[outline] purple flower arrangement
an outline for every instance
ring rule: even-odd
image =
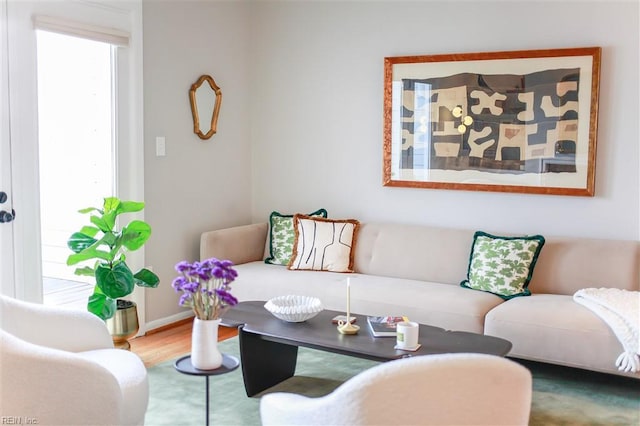
[[[172,285],[176,292],[182,292],[179,302],[179,306],[187,306],[192,308],[197,318],[201,320],[211,320],[220,318],[229,307],[237,304],[238,300],[230,293],[230,284],[234,281],[238,274],[233,268],[233,263],[228,260],[220,260],[213,258],[199,262],[189,263],[183,260],[174,267],[181,275],[174,279]]]

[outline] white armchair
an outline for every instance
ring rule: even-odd
[[[143,425],[148,402],[148,382],[146,368],[138,356],[125,350],[114,349],[112,340],[104,322],[90,312],[70,310],[56,307],[24,302],[0,295],[0,413],[5,417],[41,425]]]
[[[318,398],[310,398],[296,394],[282,393],[265,394],[261,399],[260,410],[262,424],[267,425],[527,425],[529,420],[532,390],[532,378],[529,370],[513,361],[496,356],[479,354],[444,354],[401,359],[381,364],[359,374],[344,383],[328,395]]]

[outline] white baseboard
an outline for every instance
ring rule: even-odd
[[[194,316],[193,311],[189,310],[187,311],[172,315],[171,316],[148,322],[146,323],[145,332],[146,332],[168,325],[182,320]]]

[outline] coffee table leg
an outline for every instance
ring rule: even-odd
[[[246,393],[248,396],[252,396],[281,382],[294,375],[297,359],[298,347],[265,340],[261,336],[246,332],[240,327],[239,338],[241,358],[241,364]]]

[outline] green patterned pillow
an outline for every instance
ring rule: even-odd
[[[270,256],[265,259],[265,263],[280,265],[288,265],[293,252],[293,246],[295,237],[295,233],[293,225],[293,215],[283,215],[275,211],[270,214],[270,231],[269,250]],[[320,209],[308,215],[310,216],[326,218],[328,215],[326,209]]]
[[[539,235],[520,237],[504,237],[492,235],[479,231],[475,233],[471,251],[467,277],[460,285],[467,288],[493,293],[506,300],[518,296],[528,296],[532,293],[527,288],[530,281],[540,252],[545,242],[545,238]]]

